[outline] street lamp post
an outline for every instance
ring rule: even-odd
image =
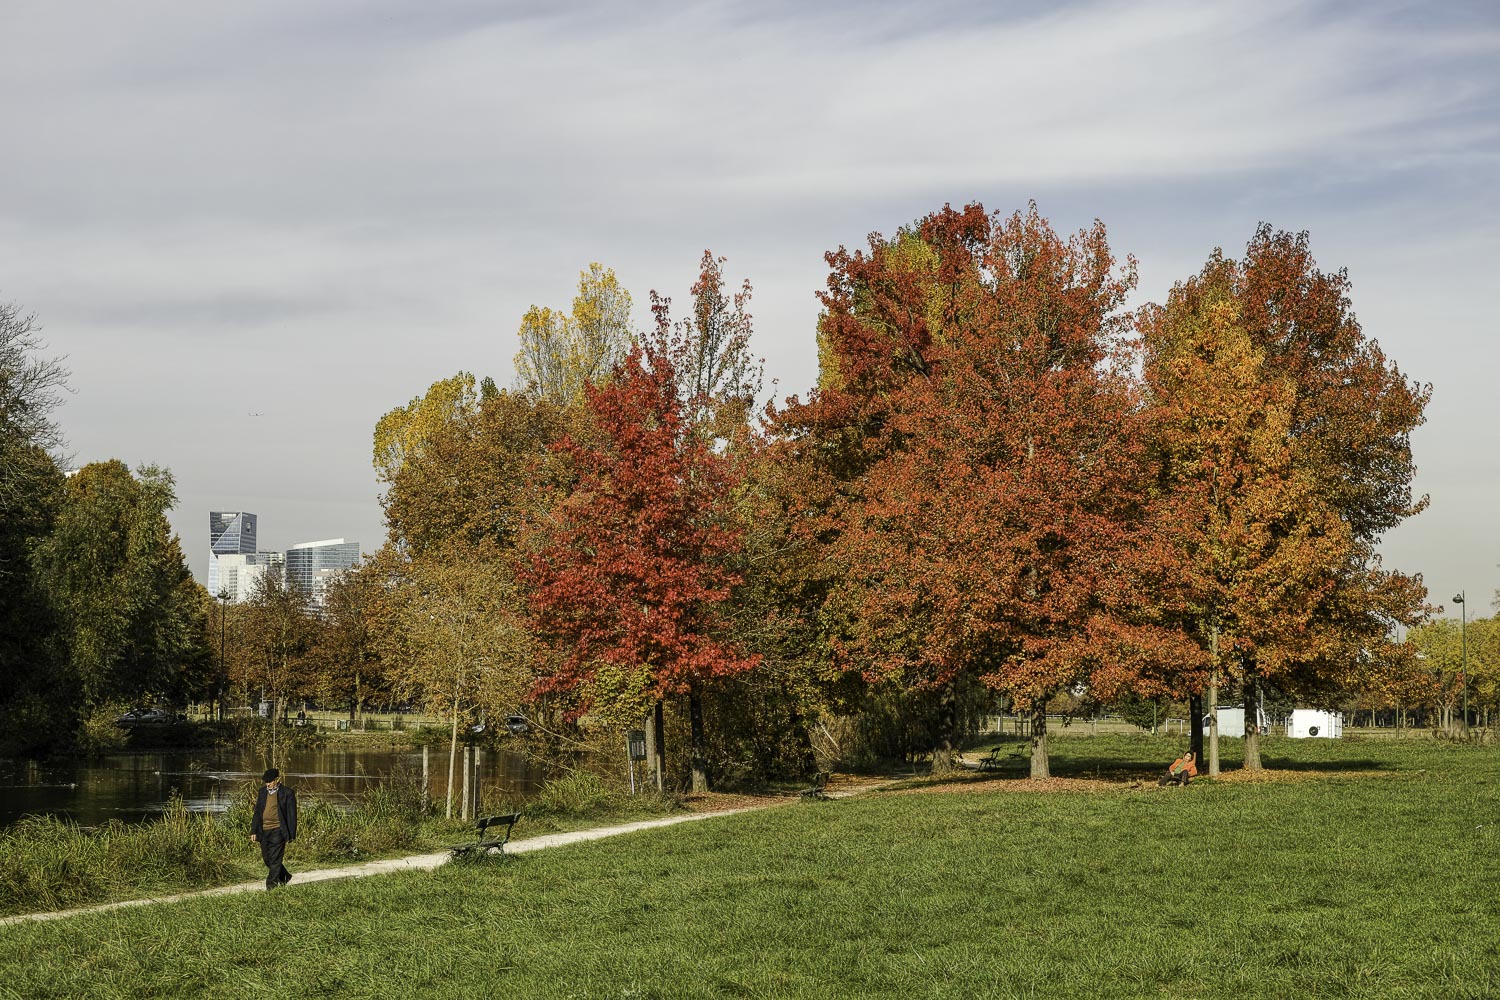
[[[1462,731],[1466,741],[1469,736],[1469,724],[1467,712],[1467,656],[1466,633],[1466,593],[1462,591],[1452,599],[1461,607],[1461,671],[1460,675],[1461,683],[1461,691]]]
[[[221,609],[220,613],[221,625],[220,673],[217,686],[218,714],[221,721],[225,718],[224,700],[227,677],[225,650],[225,634],[227,607],[229,596],[227,589],[221,589],[217,595]]]

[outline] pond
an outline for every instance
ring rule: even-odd
[[[89,827],[114,819],[135,823],[160,813],[175,793],[191,812],[226,811],[236,791],[249,782],[259,782],[265,762],[258,753],[233,750],[174,750],[115,754],[95,759],[45,764],[0,760],[0,826],[10,825],[26,814],[52,814]],[[422,751],[325,750],[286,753],[281,767],[286,782],[296,788],[302,801],[313,799],[338,805],[351,804],[383,777],[400,768],[420,779],[424,765]],[[516,754],[487,750],[480,755],[480,782],[485,792],[507,792],[525,797],[538,789],[546,775],[539,766]],[[446,794],[447,749],[432,748],[429,758],[428,789],[435,802]],[[461,787],[461,764],[454,782]]]

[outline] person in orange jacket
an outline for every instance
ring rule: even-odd
[[[1194,754],[1189,751],[1172,763],[1167,772],[1159,781],[1159,786],[1176,785],[1187,786],[1192,778],[1198,775]]]

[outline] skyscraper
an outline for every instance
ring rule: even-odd
[[[210,549],[208,575],[208,589],[211,595],[218,595],[220,587],[218,559],[220,555],[235,554],[252,554],[256,553],[257,531],[257,516],[253,513],[212,511],[210,515]]]
[[[290,547],[286,552],[285,571],[288,586],[297,588],[309,596],[315,606],[322,607],[328,582],[340,573],[351,568],[359,561],[359,542],[347,542],[342,538],[304,543]]]

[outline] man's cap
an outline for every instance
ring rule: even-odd
[[[263,781],[268,783],[277,780],[280,775],[279,769],[272,767],[263,772]]]

